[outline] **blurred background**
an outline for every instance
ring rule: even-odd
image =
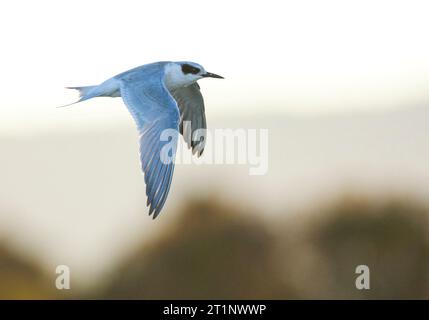
[[[295,299],[429,298],[429,59],[427,1],[218,1],[212,4],[195,1],[72,1],[17,1],[0,4],[1,72],[0,135],[0,298],[40,299],[53,298],[122,298],[143,299],[166,298],[246,298]],[[177,165],[169,198],[160,217],[153,221],[147,214],[144,181],[139,169],[137,131],[121,99],[98,98],[62,110],[54,107],[74,101],[76,95],[63,87],[95,84],[132,67],[159,60],[188,60],[200,63],[208,70],[225,76],[224,81],[199,81],[205,98],[209,129],[230,128],[269,129],[269,165],[267,175],[250,177],[248,165]],[[55,289],[55,267],[66,264],[71,269],[71,290]],[[355,267],[366,264],[371,270],[371,290],[355,289]]]

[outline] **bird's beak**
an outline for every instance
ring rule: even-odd
[[[225,78],[221,76],[213,73],[207,72],[201,76],[205,77],[209,77],[223,79]]]

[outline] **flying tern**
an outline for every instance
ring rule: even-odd
[[[135,121],[140,134],[140,159],[146,185],[147,204],[149,208],[149,214],[156,218],[165,204],[172,180],[177,143],[180,131],[193,154],[201,155],[204,149],[206,136],[206,123],[204,101],[197,81],[207,77],[224,79],[223,77],[206,71],[202,66],[196,63],[187,61],[171,62],[166,61],[143,65],[119,74],[105,81],[98,85],[78,87],[66,87],[70,89],[75,89],[79,91],[79,100],[71,104],[97,97],[121,97]]]

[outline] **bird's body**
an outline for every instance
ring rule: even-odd
[[[140,157],[142,169],[144,173],[146,186],[147,203],[150,207],[149,214],[154,214],[154,218],[159,214],[166,200],[169,191],[174,168],[174,161],[179,133],[180,132],[193,153],[201,154],[204,148],[206,124],[203,98],[196,81],[204,77],[223,78],[217,75],[206,72],[202,66],[191,62],[157,62],[138,67],[119,74],[96,86],[74,87],[69,88],[79,90],[80,98],[77,102],[97,97],[121,97],[136,122],[140,135]]]

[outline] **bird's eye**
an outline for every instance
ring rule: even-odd
[[[198,74],[200,71],[200,69],[196,67],[192,66],[188,64],[183,64],[182,67],[182,72],[185,74],[190,74],[188,73],[194,74]]]

